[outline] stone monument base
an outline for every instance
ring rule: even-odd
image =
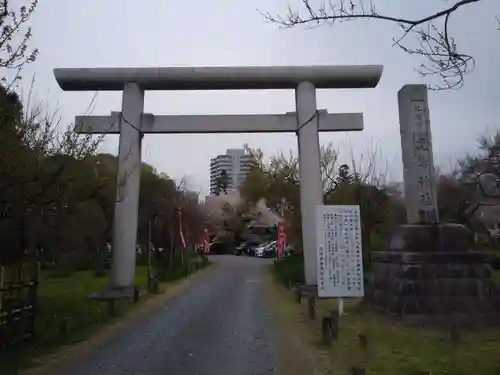
[[[366,294],[370,306],[378,311],[395,316],[410,324],[439,326],[445,328],[452,324],[462,327],[484,325],[500,325],[500,286],[491,279],[492,272],[488,255],[472,250],[474,246],[472,233],[464,226],[456,224],[441,224],[437,225],[403,225],[398,227],[391,237],[389,251],[372,251],[372,275]]]

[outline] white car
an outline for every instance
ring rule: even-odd
[[[273,242],[260,246],[257,249],[256,247],[255,256],[258,257],[263,257],[266,249],[275,245],[277,241],[273,241]]]

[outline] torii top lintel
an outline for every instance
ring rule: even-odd
[[[372,88],[378,84],[384,67],[379,65],[332,66],[322,65],[318,66],[258,66],[236,67],[168,67],[152,68],[148,67],[132,68],[115,68],[111,67],[93,68],[60,68],[54,69],[55,78],[62,89],[69,91],[121,91],[126,83],[138,83],[143,90],[241,90],[264,89],[295,89],[300,82],[306,81],[314,84],[316,88],[324,89]]]

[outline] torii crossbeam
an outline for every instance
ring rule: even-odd
[[[109,116],[77,116],[75,131],[82,133],[111,133],[120,134],[117,194],[114,217],[112,274],[110,280],[110,288],[126,288],[132,286],[134,281],[140,177],[141,147],[142,134],[217,133],[244,133],[297,132],[298,138],[302,231],[306,284],[313,285],[317,284],[315,224],[315,206],[323,203],[323,195],[320,170],[319,131],[358,131],[363,129],[363,118],[361,113],[343,114],[329,114],[325,111],[318,111],[316,104],[316,88],[371,88],[378,84],[383,68],[378,66],[365,66],[217,67],[183,68],[110,68],[74,69],[55,69],[54,74],[62,90],[80,91],[93,90],[123,91],[122,111],[113,113]],[[283,114],[257,115],[207,115],[157,116],[143,113],[144,101],[144,90],[238,90],[295,89],[296,112]]]
[[[146,134],[192,134],[215,133],[273,133],[294,132],[298,131],[296,112],[289,112],[285,114],[273,114],[261,115],[257,114],[217,115],[164,115],[156,116],[152,114],[143,114],[140,123],[139,132]],[[112,112],[110,116],[76,116],[74,132],[84,134],[120,134],[120,128],[121,112]],[[363,113],[352,113],[328,114],[326,110],[318,110],[318,130],[323,132],[340,131],[358,131],[363,130]]]

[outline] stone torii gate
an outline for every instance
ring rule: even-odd
[[[113,229],[113,242],[112,271],[109,285],[111,289],[128,289],[134,282],[140,177],[141,149],[142,135],[146,133],[239,133],[296,132],[298,137],[300,191],[303,246],[305,262],[305,280],[308,285],[317,285],[315,223],[315,206],[323,203],[323,196],[320,167],[319,131],[358,131],[363,129],[363,118],[361,113],[343,114],[328,114],[326,110],[318,111],[316,101],[316,89],[335,89],[374,88],[378,83],[383,70],[381,65],[366,66],[215,67],[115,68],[72,68],[54,69],[55,78],[62,89],[68,91],[123,91],[122,112],[115,112],[108,116],[76,116],[75,131],[81,133],[114,133],[120,135],[119,145],[117,187]],[[157,116],[143,113],[145,90],[257,90],[262,89],[295,89],[296,112],[281,114],[257,115],[203,115]]]

